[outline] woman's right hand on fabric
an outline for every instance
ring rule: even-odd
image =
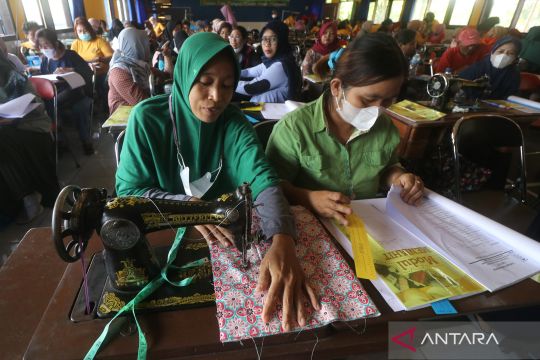
[[[346,217],[352,213],[352,211],[349,205],[351,200],[346,196],[339,192],[325,191],[308,191],[307,196],[307,201],[312,210],[318,215],[324,217],[334,219],[344,226],[349,225]]]

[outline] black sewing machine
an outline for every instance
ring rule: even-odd
[[[158,276],[166,261],[169,248],[152,248],[146,238],[145,234],[165,229],[206,224],[220,225],[229,229],[235,235],[235,246],[241,253],[242,266],[248,267],[247,252],[253,242],[259,242],[260,234],[251,234],[251,224],[253,205],[251,190],[248,184],[243,184],[234,193],[222,195],[214,201],[174,201],[131,196],[107,199],[106,191],[102,189],[67,186],[59,194],[54,207],[52,221],[53,239],[58,253],[63,260],[70,262],[79,260],[95,230],[103,242],[104,250],[94,255],[87,271],[87,280],[92,308],[89,314],[86,309],[83,284],[79,292],[70,315],[73,322],[112,316],[153,279]],[[195,306],[214,301],[211,264],[207,260],[204,266],[194,269],[170,271],[169,278],[174,281],[195,275],[196,281],[188,287],[176,287],[166,284],[140,304],[138,311],[168,310],[183,307]],[[180,265],[209,255],[207,243],[201,239],[197,242],[186,243],[179,251],[176,264]]]
[[[438,109],[442,111],[451,111],[454,105],[463,106],[469,106],[463,92],[464,88],[475,88],[488,93],[490,84],[488,76],[484,76],[474,80],[471,80],[460,78],[451,74],[444,73],[439,73],[432,76],[427,83],[427,93],[432,99],[430,106]]]

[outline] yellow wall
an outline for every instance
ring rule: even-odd
[[[104,1],[102,0],[84,0],[84,5],[87,18],[94,18],[106,20],[106,14],[104,6]]]

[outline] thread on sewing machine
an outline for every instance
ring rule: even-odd
[[[253,337],[249,338],[253,341],[257,355],[257,360],[261,360],[262,356],[262,354],[264,343],[264,336],[262,339],[261,345],[261,349],[259,353],[258,349],[257,344],[254,338]]]
[[[141,196],[135,196],[145,199],[149,200],[154,206],[164,221],[169,225],[170,229],[174,232],[176,231],[172,226],[168,220],[164,215],[152,198]],[[192,238],[184,237],[184,239],[189,240],[195,241],[200,240],[206,240],[204,236],[203,236],[199,238]],[[241,200],[238,204],[237,203],[233,209],[235,209],[245,202],[245,200]],[[225,221],[225,219],[224,219],[217,225],[215,226],[219,226],[222,225]]]
[[[83,287],[84,291],[85,307],[85,314],[89,315],[90,314],[92,310],[90,306],[90,299],[88,282],[88,278],[86,270],[86,264],[84,254],[84,249],[82,243],[82,239],[79,235],[78,244],[80,251],[80,255],[83,277]]]
[[[314,355],[315,350],[319,342],[319,339],[315,331],[312,333],[314,334],[316,338],[316,342],[313,347],[310,358],[310,360],[312,360]]]

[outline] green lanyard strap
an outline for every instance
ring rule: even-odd
[[[167,273],[170,268],[175,268],[184,269],[198,267],[208,262],[208,258],[203,258],[178,267],[172,264],[175,259],[186,229],[183,227],[178,229],[174,242],[169,251],[166,264],[161,271],[160,276],[155,278],[149,283],[128,303],[121,309],[117,313],[107,324],[101,334],[94,343],[84,358],[86,360],[93,360],[99,351],[102,345],[107,343],[113,335],[117,333],[122,328],[113,322],[119,317],[130,310],[137,326],[139,340],[138,353],[138,360],[146,359],[147,349],[147,344],[146,339],[135,314],[136,305],[145,299],[166,282],[174,286],[181,287],[190,285],[192,283],[194,276],[188,277],[176,282],[168,279]]]

